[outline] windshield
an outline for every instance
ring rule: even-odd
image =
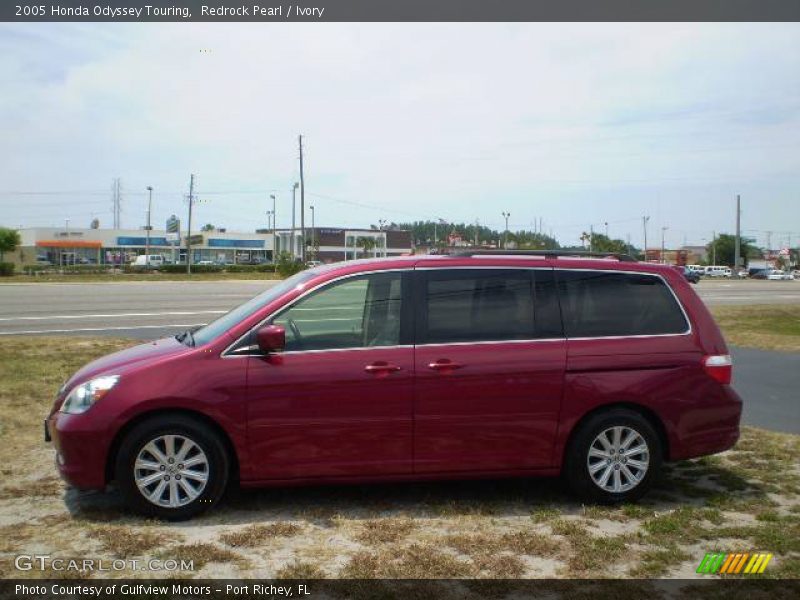
[[[255,313],[264,306],[301,284],[315,277],[316,271],[302,271],[272,287],[232,310],[214,321],[192,333],[194,345],[201,346],[215,339],[234,326]]]

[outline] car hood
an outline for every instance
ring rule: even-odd
[[[183,344],[173,337],[170,337],[134,346],[102,357],[89,363],[77,371],[62,387],[59,393],[59,403],[62,396],[76,385],[83,383],[95,377],[103,375],[121,374],[135,367],[171,356],[189,352],[193,349]]]

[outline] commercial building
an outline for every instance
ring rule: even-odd
[[[397,256],[413,254],[411,232],[406,230],[388,230],[315,227],[317,228],[305,228],[308,241],[307,259],[325,262],[334,262],[352,260],[359,258]],[[294,245],[294,255],[300,255],[302,235],[300,229],[277,229],[276,234],[277,252],[291,252]]]
[[[15,252],[6,254],[6,258],[19,266],[32,265],[67,265],[80,264],[123,265],[133,262],[136,256],[144,254],[147,246],[147,231],[140,229],[110,229],[37,227],[20,229],[21,244]],[[250,264],[271,261],[274,253],[288,252],[299,258],[302,245],[301,230],[278,230],[273,238],[273,230],[259,230],[255,233],[235,232],[219,229],[194,233],[191,237],[192,264],[207,262],[218,264]],[[309,245],[305,258],[327,262],[334,262],[366,257],[395,256],[412,253],[411,236],[409,231],[385,231],[362,229],[306,228]],[[149,240],[150,254],[162,255],[168,263],[186,263],[186,237],[174,231],[152,229]]]
[[[137,255],[144,254],[147,244],[147,234],[146,230],[49,228],[38,227],[20,230],[21,244],[17,251],[7,256],[19,265],[44,264],[60,265],[91,264],[123,265],[132,262]],[[193,233],[191,241],[192,259],[194,264],[204,261],[231,263],[263,262],[272,259],[272,234],[246,233],[216,230]],[[163,255],[167,262],[186,262],[186,239],[165,230],[150,230],[150,254]]]

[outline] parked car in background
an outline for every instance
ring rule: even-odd
[[[131,264],[135,267],[144,267],[148,266],[154,268],[162,267],[165,263],[164,257],[161,255],[138,255],[135,259]]]
[[[790,280],[794,278],[791,273],[781,270],[777,269],[773,269],[768,272],[767,278],[769,280]]]
[[[692,265],[686,265],[686,268],[693,272],[699,274],[697,275],[701,276],[705,274],[705,266],[701,265],[694,264]]]
[[[732,269],[727,266],[712,265],[714,266],[705,266],[705,275],[711,277],[732,277]]]
[[[749,275],[749,271],[745,269],[742,269],[738,271],[738,277],[741,278],[747,278]]]
[[[311,268],[319,266],[323,264],[321,261],[317,260],[310,260],[306,262],[306,266],[307,268]]]
[[[678,461],[728,450],[738,441],[742,401],[731,386],[732,363],[725,341],[704,303],[676,269],[621,259],[587,259],[563,252],[513,253],[503,249],[499,255],[485,252],[344,262],[306,270],[275,285],[206,326],[118,352],[84,366],[60,388],[45,424],[45,439],[54,441],[58,472],[76,488],[102,489],[113,480],[130,508],[164,519],[186,519],[215,505],[232,479],[244,487],[279,486],[289,482],[354,482],[563,474],[576,494],[589,502],[620,503],[640,499],[656,478],[663,461]]]
[[[700,280],[701,276],[699,272],[691,269],[687,266],[681,266],[677,265],[679,266],[675,266],[676,270],[677,270],[683,274],[686,280],[693,284],[697,284]]]
[[[201,266],[212,266],[216,264],[213,260],[200,260],[193,264],[195,264]]]

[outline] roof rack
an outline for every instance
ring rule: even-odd
[[[629,254],[612,252],[598,252],[567,250],[472,250],[464,249],[450,252],[448,256],[539,256],[547,258],[580,258],[584,257],[589,258],[601,258],[605,259],[614,258],[621,262],[639,262]]]

